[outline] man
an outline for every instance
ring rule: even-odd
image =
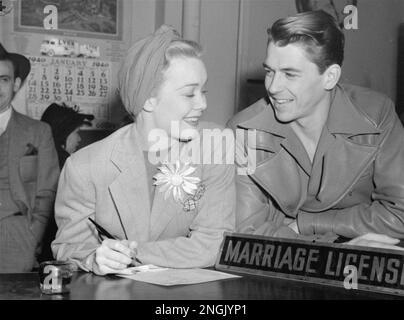
[[[340,78],[344,52],[344,37],[335,20],[323,11],[312,11],[277,20],[269,31],[269,41],[264,66],[266,73],[265,84],[268,95],[234,117],[229,124],[234,130],[255,131],[255,139],[242,146],[243,153],[255,152],[257,168],[250,176],[237,176],[237,231],[262,235],[310,239],[321,238],[325,240],[336,239],[334,235],[350,238],[358,237],[356,244],[387,247],[396,244],[399,240],[389,237],[404,238],[404,130],[394,110],[393,102],[385,96],[367,89],[354,86],[337,84]]]
[[[0,272],[24,272],[29,271],[34,267],[36,260],[36,254],[39,252],[43,233],[49,217],[53,211],[53,207],[59,171],[58,160],[50,128],[47,124],[29,118],[13,110],[11,102],[13,98],[30,72],[30,61],[21,55],[7,52],[0,43]]]

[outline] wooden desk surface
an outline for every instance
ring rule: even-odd
[[[113,276],[101,277],[90,273],[78,272],[74,275],[71,285],[71,293],[63,295],[45,295],[40,293],[38,275],[34,273],[6,274],[0,274],[0,300],[59,300],[63,299],[80,300],[116,299],[129,300],[260,300],[272,300],[283,299],[287,300],[304,299],[329,299],[336,300],[349,299],[397,299],[402,297],[367,292],[300,282],[296,281],[246,275],[241,278],[222,280],[199,284],[165,287]]]

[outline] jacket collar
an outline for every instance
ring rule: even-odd
[[[25,190],[20,178],[19,168],[20,159],[27,149],[27,143],[29,142],[34,143],[34,137],[30,128],[30,124],[25,120],[23,116],[13,109],[11,109],[11,115],[7,126],[9,146],[8,153],[8,164],[10,172],[9,176],[10,188],[16,196],[15,200],[17,204],[23,212],[30,210],[34,207],[34,203],[29,199],[27,191]]]
[[[28,140],[28,142],[33,142],[34,137],[32,136],[31,132],[27,130],[27,120],[24,118],[25,116],[16,111],[11,107],[11,113],[6,129],[8,130],[11,144],[15,147],[10,148],[11,153],[18,157],[19,152],[19,148],[14,145],[17,143],[22,144],[26,144]],[[22,146],[25,148],[27,145]]]
[[[118,143],[114,147],[111,154],[111,161],[121,172],[127,168],[131,168],[131,163],[137,159],[142,153],[141,149],[138,143],[139,139],[135,125],[133,125],[128,128],[128,130],[125,134],[125,136],[118,140]]]
[[[138,142],[139,138],[137,133],[136,126],[133,124],[126,129],[118,139],[118,143],[114,147],[111,154],[110,161],[116,166],[120,173],[110,185],[109,190],[116,206],[119,217],[125,236],[129,239],[136,239],[141,242],[148,241],[149,237],[150,209],[150,199],[148,189],[148,184],[143,157],[142,151]]]
[[[331,93],[332,95],[332,100],[329,114],[326,123],[326,125],[330,133],[335,134],[357,135],[364,134],[376,134],[380,132],[368,117],[358,110],[354,105],[342,85],[337,85]],[[278,136],[285,138],[289,136],[292,132],[290,125],[277,121],[272,107],[268,98],[261,99],[258,103],[261,104],[262,111],[257,114],[253,117],[239,124],[239,127],[247,129],[256,129]]]
[[[140,242],[145,242],[158,239],[159,235],[163,232],[165,228],[178,211],[178,205],[171,197],[166,200],[163,194],[156,189],[154,198],[150,200],[149,188],[148,186],[151,182],[146,174],[145,160],[142,149],[139,142],[140,138],[135,122],[127,130],[119,139],[112,152],[110,159],[120,172],[119,174],[109,187],[113,199],[116,206],[123,230],[128,239],[136,239]],[[149,207],[152,200],[152,208]]]
[[[274,135],[279,136],[284,138],[288,136],[291,130],[290,125],[281,123],[276,120],[274,112],[269,100],[267,97],[266,97],[257,102],[260,106],[263,109],[253,117],[245,121],[238,124],[238,128],[239,127],[246,129],[254,129],[266,132]]]
[[[343,86],[337,85],[332,92],[332,101],[330,110],[326,125],[330,133],[337,134],[355,135],[366,134],[375,134],[380,133],[375,124],[363,113],[356,107],[354,105],[351,99],[346,92]]]
[[[10,119],[12,114],[12,108],[10,105],[4,112],[0,113],[0,134],[6,130]]]

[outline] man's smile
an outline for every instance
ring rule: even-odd
[[[281,105],[294,101],[294,99],[284,99],[271,97],[272,102],[277,105]]]

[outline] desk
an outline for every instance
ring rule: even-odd
[[[10,299],[17,300],[23,299],[28,300],[59,300],[63,299],[80,300],[115,299],[130,300],[242,300],[313,299],[331,299],[335,300],[350,299],[398,299],[402,297],[394,296],[327,286],[274,278],[245,275],[241,278],[222,280],[199,284],[165,287],[113,276],[100,277],[90,273],[76,272],[72,280],[71,293],[64,295],[45,295],[40,293],[38,277],[37,273],[0,274],[0,300]]]

